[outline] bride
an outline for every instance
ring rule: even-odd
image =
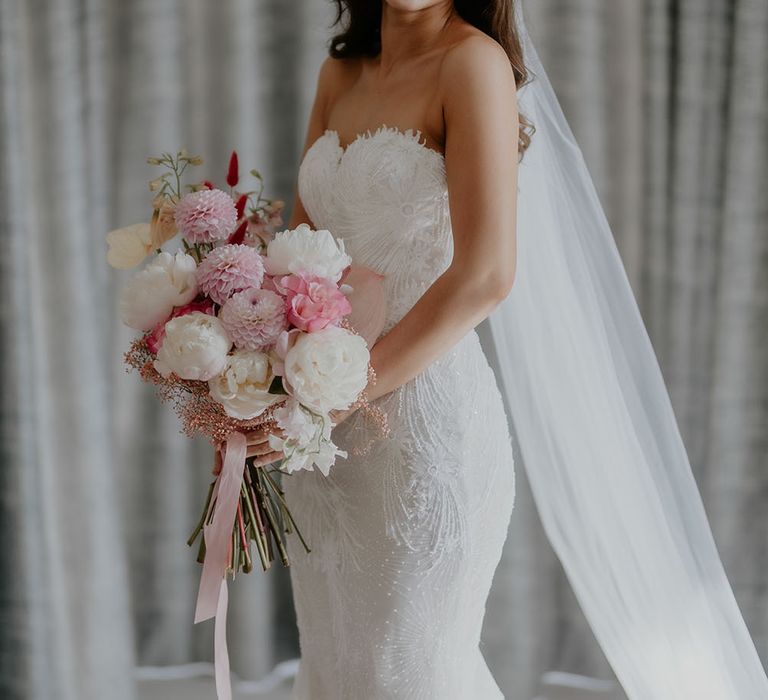
[[[510,0],[337,0],[342,27],[320,72],[301,162],[290,228],[304,222],[342,238],[352,259],[383,274],[387,305],[386,325],[370,353],[377,376],[367,395],[387,416],[390,432],[384,439],[360,410],[335,414],[334,440],[349,456],[338,459],[329,476],[301,471],[282,480],[289,503],[313,538],[309,556],[291,542],[293,592],[300,636],[301,660],[293,692],[296,700],[489,700],[503,697],[479,649],[485,604],[505,538],[515,498],[514,456],[503,396],[507,403],[542,520],[596,636],[629,697],[644,700],[711,698],[738,700],[768,698],[768,683],[720,563],[654,354],[588,174],[525,29],[521,9]],[[473,329],[488,316],[504,383],[499,386]],[[276,459],[261,431],[249,434],[249,453],[266,464]]]

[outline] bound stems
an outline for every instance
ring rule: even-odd
[[[249,544],[254,541],[262,569],[267,572],[277,555],[284,566],[290,566],[290,561],[287,549],[287,535],[296,534],[308,554],[311,550],[299,529],[285,499],[285,495],[276,478],[271,475],[272,471],[265,466],[254,466],[253,459],[249,457],[244,469],[235,518],[233,524],[227,570],[232,572],[233,576],[240,570],[249,574],[254,567]],[[213,495],[216,481],[210,485],[201,516],[187,542],[190,547],[214,517],[217,499]],[[201,537],[197,559],[201,564],[205,557],[205,538]]]

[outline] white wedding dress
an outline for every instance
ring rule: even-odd
[[[513,451],[501,394],[474,329],[413,379],[375,402],[388,416],[391,436],[377,439],[365,457],[351,453],[377,435],[376,428],[358,412],[334,429],[334,441],[350,455],[338,459],[327,478],[318,472],[298,472],[282,479],[288,500],[313,551],[307,555],[296,538],[290,538],[291,572],[302,654],[292,696],[297,700],[497,700],[503,698],[478,647],[486,600],[507,533],[515,495]],[[450,264],[453,247],[443,155],[420,142],[420,132],[384,126],[360,135],[344,149],[335,130],[327,130],[308,150],[298,173],[299,196],[316,229],[328,229],[343,241],[354,261],[383,273],[388,310],[385,334]]]

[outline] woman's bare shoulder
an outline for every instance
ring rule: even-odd
[[[441,63],[438,86],[445,112],[453,106],[457,110],[465,109],[467,99],[471,97],[480,103],[490,104],[500,99],[510,104],[516,101],[516,84],[514,72],[509,57],[504,49],[496,40],[480,31],[476,30],[467,33],[447,49]]]
[[[473,27],[469,27],[459,35],[446,50],[441,67],[441,80],[446,84],[451,84],[456,77],[469,74],[481,78],[484,74],[494,78],[507,76],[514,79],[514,75],[508,55],[500,43],[492,37]]]
[[[317,92],[330,100],[350,86],[361,72],[362,60],[358,58],[338,58],[328,55],[323,61],[320,68],[317,81]]]

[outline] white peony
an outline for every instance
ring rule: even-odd
[[[150,224],[141,223],[111,231],[105,236],[109,247],[107,255],[107,261],[112,267],[120,269],[129,269],[141,263],[152,250],[154,246],[152,238]]]
[[[280,469],[289,473],[302,469],[311,470],[316,466],[326,477],[337,456],[347,457],[347,452],[338,449],[331,439],[332,422],[328,414],[318,414],[303,406],[297,400],[292,398],[273,412],[277,423],[284,433],[284,438],[274,434],[269,435],[269,444],[272,450],[283,451],[284,457],[280,465]]]
[[[232,344],[218,318],[202,312],[196,311],[171,319],[165,325],[165,336],[154,363],[155,369],[164,377],[168,377],[172,372],[183,379],[207,381],[223,372],[227,364],[227,354]]]
[[[125,324],[138,330],[150,330],[168,318],[175,306],[182,306],[192,301],[197,296],[196,265],[193,257],[181,251],[174,254],[162,251],[146,267],[135,275],[123,288],[120,301],[120,315]]]
[[[345,253],[343,239],[336,240],[328,230],[313,231],[306,223],[302,223],[295,229],[277,232],[268,245],[265,261],[265,267],[269,275],[284,275],[303,271],[332,279],[334,282],[338,282],[344,269],[351,264],[351,257]]]
[[[284,394],[269,394],[268,390],[275,376],[270,365],[268,355],[262,352],[246,350],[235,350],[227,359],[226,367],[221,374],[209,381],[210,394],[217,401],[222,404],[226,413],[233,418],[247,420],[258,416],[274,403],[285,398]]]
[[[329,326],[322,330],[311,333],[300,333],[284,358],[284,376],[288,383],[290,392],[302,403],[313,410],[323,413],[336,409],[346,409],[354,402],[367,384],[369,356],[367,344],[362,337],[338,326]]]

